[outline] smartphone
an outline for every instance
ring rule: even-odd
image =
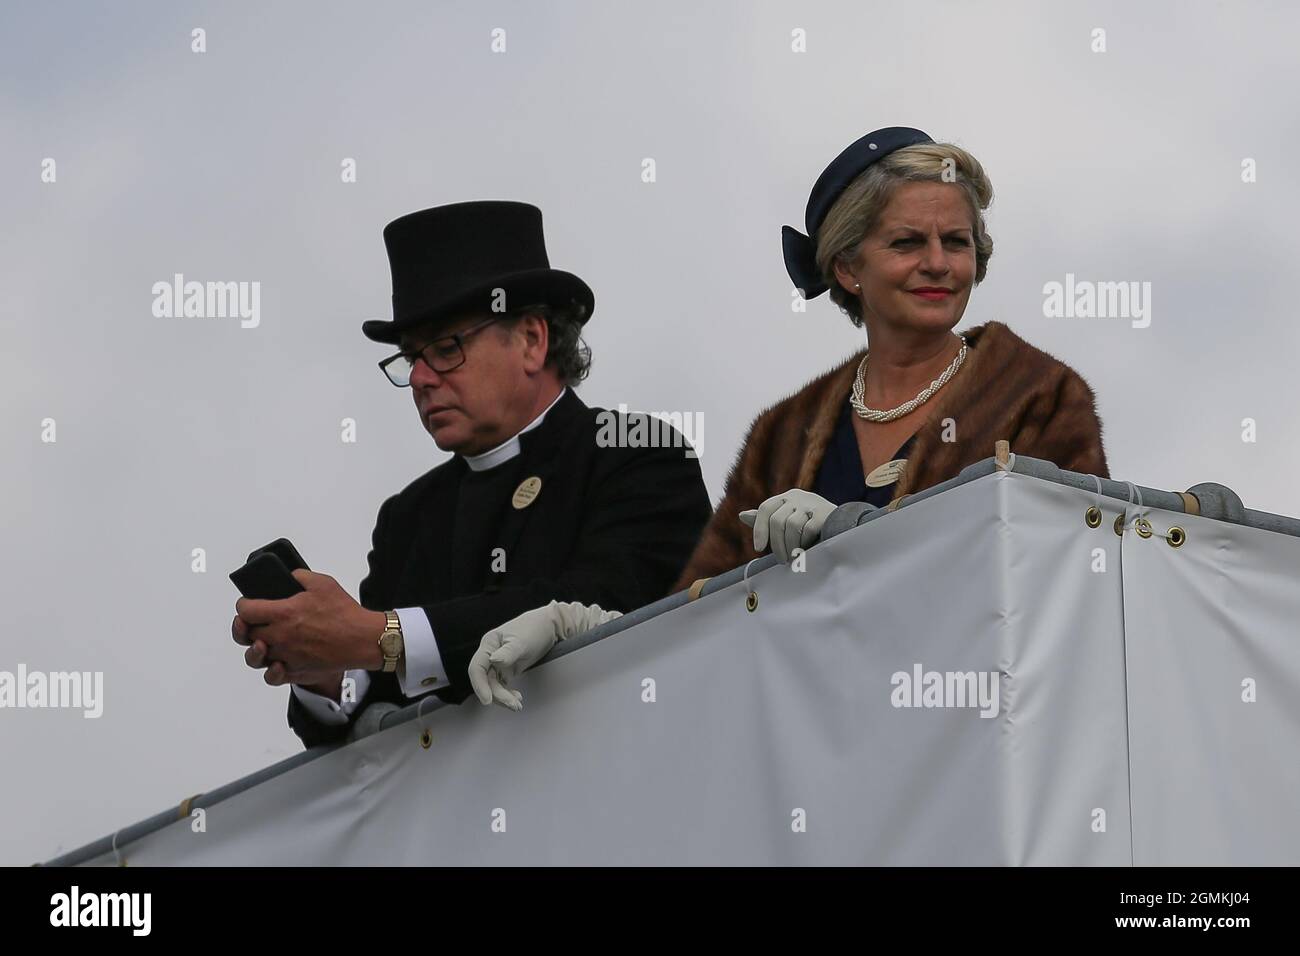
[[[276,600],[290,597],[304,590],[278,555],[269,551],[254,552],[249,562],[228,576],[243,595],[250,598]]]
[[[286,538],[282,537],[250,553],[247,560],[251,562],[261,553],[271,553],[278,557],[289,572],[300,569],[311,570],[292,543]]]

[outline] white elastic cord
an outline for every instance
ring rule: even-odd
[[[1126,481],[1129,491],[1129,505],[1133,504],[1133,499],[1136,495],[1136,504],[1139,509],[1143,508],[1140,489],[1130,481]],[[1133,514],[1132,522],[1126,520],[1122,526],[1122,530],[1127,530],[1135,524],[1138,519],[1145,518],[1145,512]],[[1159,531],[1150,526],[1151,535],[1168,539],[1172,537],[1168,531]],[[1125,513],[1127,520],[1128,511],[1126,507]],[[1151,524],[1148,519],[1148,527]]]
[[[1004,464],[1003,462],[995,460],[996,470],[1001,471],[1010,472],[1014,470],[1015,457],[1015,453],[1009,451],[1008,456],[1008,461]]]
[[[1101,481],[1099,477],[1095,475],[1088,475],[1093,478],[1097,488],[1094,497],[1094,506],[1101,510],[1101,504],[1100,499],[1102,495],[1102,490]]]
[[[117,842],[119,831],[115,831],[112,837],[111,845],[116,864],[120,867],[125,865],[123,860],[117,847]]]
[[[761,560],[761,556],[752,560],[745,565],[744,571],[742,576],[742,580],[747,590],[747,593],[756,593],[748,583],[748,578],[750,566],[757,561]]]
[[[1137,499],[1136,503],[1138,508],[1142,507],[1140,490],[1130,481],[1125,481],[1129,491],[1128,504],[1132,506],[1134,497],[1135,495]],[[1129,530],[1133,525],[1137,518],[1143,516],[1139,513],[1135,512],[1130,520],[1128,506],[1125,509],[1125,520],[1122,526],[1122,530]]]
[[[1129,502],[1131,503],[1134,496],[1136,496],[1138,508],[1143,507],[1141,495],[1139,487],[1135,485],[1130,481],[1126,481],[1126,484],[1130,490]]]

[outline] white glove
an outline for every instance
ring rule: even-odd
[[[485,634],[468,667],[469,681],[479,701],[486,706],[494,702],[515,711],[522,710],[522,694],[508,687],[510,681],[542,659],[559,640],[574,637],[592,628],[621,616],[621,612],[602,610],[598,605],[584,605],[576,602],[562,603],[553,600],[546,606],[527,611]]]
[[[739,512],[739,518],[745,524],[753,528],[753,548],[760,553],[768,547],[769,539],[774,554],[783,562],[791,563],[795,547],[806,549],[818,540],[826,519],[837,506],[816,494],[796,488],[770,498],[763,502],[758,509]]]

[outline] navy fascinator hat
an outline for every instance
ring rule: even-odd
[[[827,291],[828,287],[822,278],[816,264],[816,234],[834,203],[853,180],[876,161],[899,149],[916,144],[934,142],[929,135],[920,130],[907,127],[887,127],[870,132],[844,149],[821,174],[814,185],[806,208],[805,225],[809,233],[805,235],[788,225],[782,227],[782,241],[785,264],[790,277],[805,299],[812,299]]]

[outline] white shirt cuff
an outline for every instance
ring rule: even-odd
[[[449,685],[438,647],[426,614],[420,607],[396,609],[402,628],[404,651],[403,663],[398,665],[397,674],[399,686],[404,696],[414,698]]]
[[[297,685],[292,685],[292,692],[310,715],[323,724],[332,725],[342,725],[348,723],[351,715],[367,692],[370,681],[370,677],[366,670],[346,670],[342,690],[340,703]],[[349,690],[347,682],[350,678],[354,682]]]

